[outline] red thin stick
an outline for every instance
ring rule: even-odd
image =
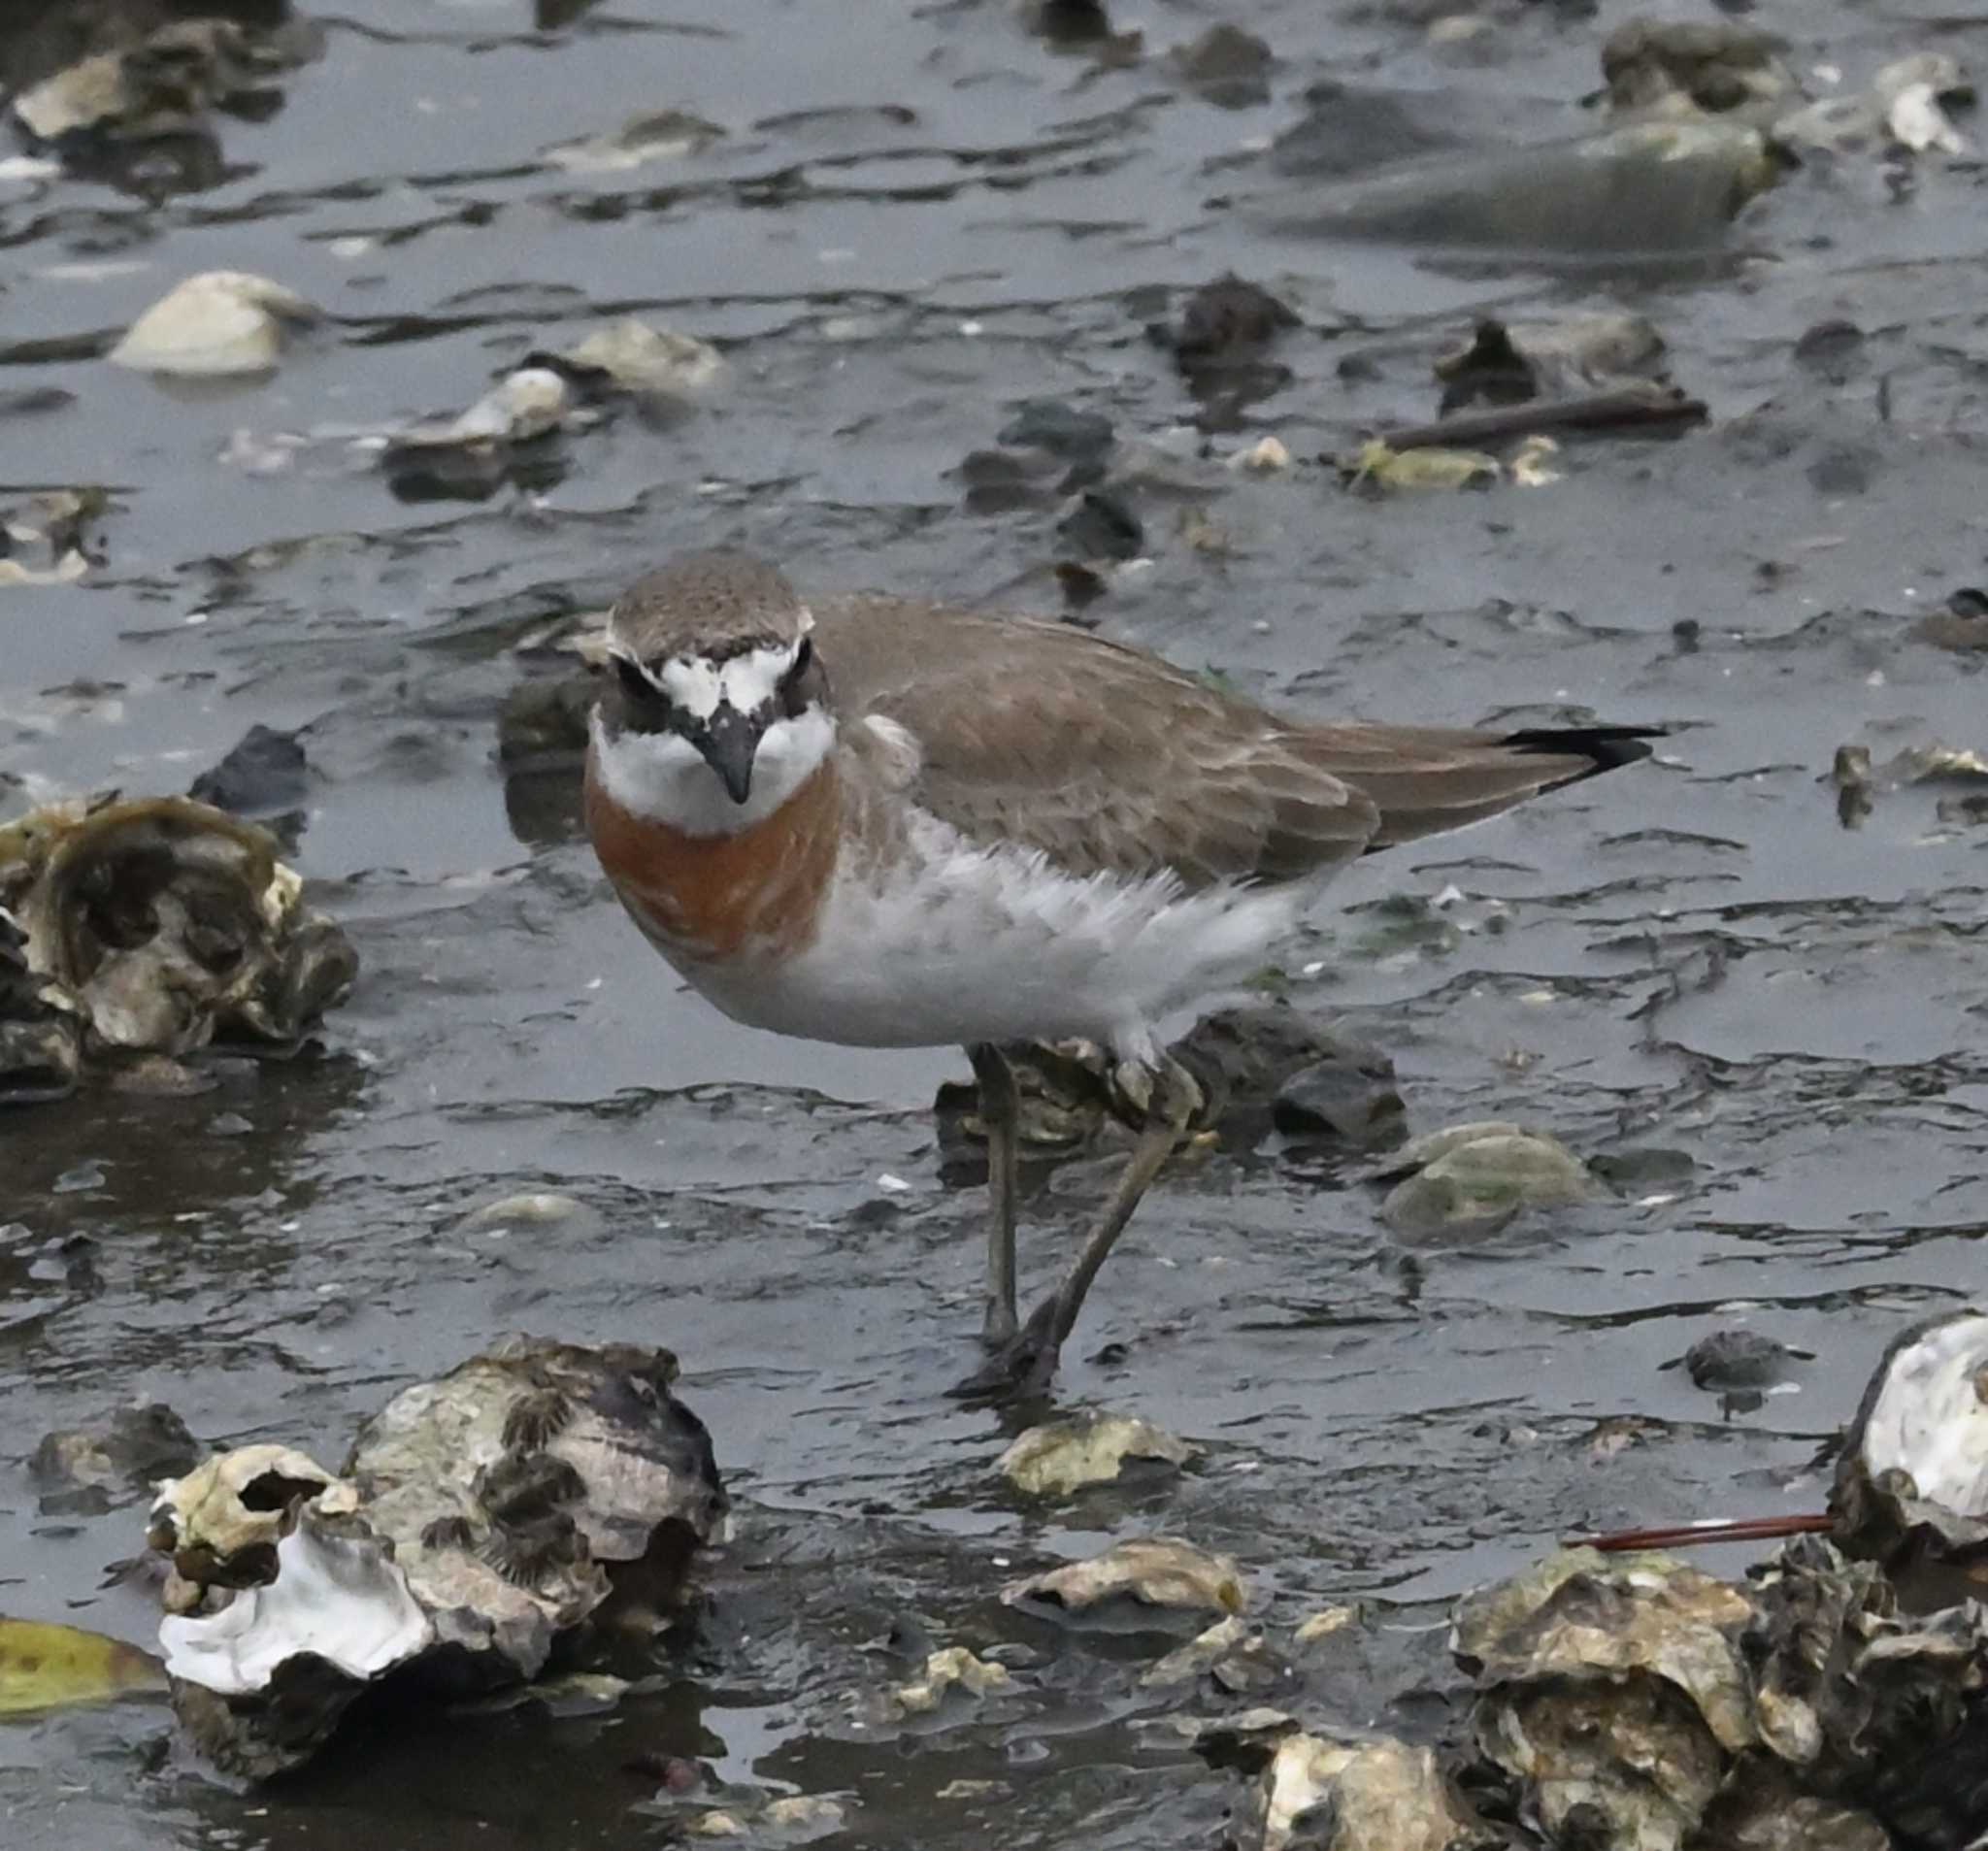
[[[1718,1542],[1778,1539],[1804,1534],[1829,1534],[1837,1528],[1836,1518],[1826,1512],[1731,1519],[1719,1518],[1566,1538],[1566,1546],[1585,1546],[1607,1553],[1688,1546]]]

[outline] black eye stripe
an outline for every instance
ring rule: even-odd
[[[614,656],[614,666],[623,691],[633,699],[647,703],[661,703],[666,699],[636,663],[624,657]]]

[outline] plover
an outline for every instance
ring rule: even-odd
[[[803,602],[778,568],[739,552],[683,555],[627,589],[609,617],[610,682],[591,714],[584,807],[599,863],[638,926],[691,986],[735,1020],[793,1036],[865,1046],[964,1045],[979,1084],[991,1171],[984,1342],[994,1354],[961,1390],[991,1395],[1044,1387],[1095,1274],[1191,1117],[1197,1089],[1155,1039],[1166,1014],[1259,969],[1333,872],[1359,855],[1488,817],[1533,796],[1645,757],[1656,729],[1620,726],[1494,731],[1359,723],[1322,725],[1269,712],[1149,654],[1065,625],[876,594]],[[1016,1320],[1016,1088],[1002,1045],[1073,1037],[1107,1044],[1147,1106],[1144,1125],[1112,1193],[1055,1288],[1023,1323]]]

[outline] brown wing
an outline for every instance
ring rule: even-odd
[[[1190,889],[1224,879],[1286,881],[1321,872],[1370,849],[1486,816],[1541,791],[1606,768],[1576,735],[1503,735],[1448,729],[1355,725],[1313,728],[1223,694],[1163,660],[1060,624],[974,613],[903,599],[862,596],[816,602],[818,650],[838,709],[846,720],[876,712],[906,726],[922,747],[917,801],[974,841],[1019,841],[1077,874],[1148,875],[1171,869]]]
[[[1171,870],[1191,889],[1226,878],[1290,879],[1359,855],[1379,822],[1375,805],[1299,750],[1290,729],[1160,660],[1060,624],[966,612],[897,599],[864,597],[815,603],[817,646],[838,710],[846,719],[877,712],[903,724],[918,741],[924,760],[914,791],[919,802],[974,841],[1011,840],[1041,850],[1070,872],[1143,876]]]

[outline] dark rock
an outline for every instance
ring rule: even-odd
[[[1714,1332],[1694,1343],[1681,1360],[1695,1386],[1706,1391],[1759,1389],[1788,1379],[1789,1365],[1806,1354],[1743,1327]]]
[[[1846,319],[1837,318],[1819,322],[1805,331],[1795,344],[1793,354],[1796,362],[1832,384],[1843,384],[1862,363],[1865,336],[1856,324]]]
[[[1299,317],[1289,307],[1259,285],[1228,273],[1195,290],[1185,305],[1178,327],[1167,342],[1184,373],[1253,357],[1283,330],[1301,325]]]
[[[241,817],[259,817],[302,804],[308,789],[308,762],[297,733],[280,732],[257,722],[215,767],[196,777],[187,795]]]
[[[1171,59],[1183,81],[1205,100],[1223,108],[1245,108],[1269,100],[1269,77],[1275,61],[1269,46],[1260,38],[1227,22],[1212,26],[1189,44],[1176,49]]]
[[[1833,497],[1860,495],[1868,491],[1879,459],[1876,452],[1869,446],[1846,445],[1827,448],[1809,464],[1806,473],[1812,487],[1820,494]]]
[[[1113,443],[1113,429],[1110,420],[1099,413],[1082,411],[1058,400],[1042,399],[1023,402],[1008,425],[1000,431],[997,441],[1007,446],[1040,448],[1062,460],[1075,463],[1095,462],[1103,458]]]
[[[1640,1147],[1598,1155],[1589,1159],[1589,1168],[1612,1186],[1623,1190],[1686,1181],[1696,1173],[1696,1164],[1688,1152],[1673,1148]]]
[[[1340,178],[1461,144],[1452,97],[1439,92],[1390,92],[1352,89],[1335,80],[1313,84],[1303,93],[1307,113],[1274,141],[1268,163],[1275,172],[1292,178]]]
[[[1142,519],[1116,495],[1106,491],[1087,489],[1082,492],[1077,506],[1058,522],[1057,534],[1084,559],[1129,559],[1139,555],[1145,540]]]
[[[1405,1126],[1405,1108],[1395,1078],[1393,1063],[1383,1051],[1348,1038],[1342,1053],[1303,1069],[1284,1083],[1273,1101],[1273,1121],[1278,1131],[1299,1139],[1327,1135],[1356,1145],[1371,1145],[1398,1135]]]
[[[39,415],[65,409],[76,402],[76,395],[64,388],[47,386],[35,388],[13,388],[0,392],[0,417],[16,417]]]
[[[1059,498],[1055,479],[1060,466],[1046,451],[981,449],[968,452],[954,473],[967,488],[962,504],[969,514],[983,515],[1048,508]]]
[[[1212,1123],[1268,1109],[1283,1130],[1284,1096],[1307,1074],[1336,1069],[1349,1075],[1364,1075],[1372,1099],[1393,1087],[1393,1066],[1385,1052],[1303,1011],[1284,1005],[1260,1005],[1222,1009],[1202,1017],[1169,1051],[1193,1075],[1205,1095],[1203,1121]]]

